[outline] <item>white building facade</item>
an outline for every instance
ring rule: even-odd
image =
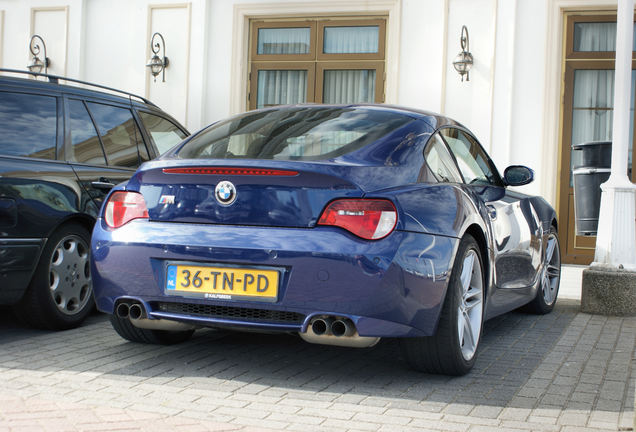
[[[0,0],[0,68],[24,69],[32,57],[27,46],[33,33],[43,37],[50,60],[49,73],[90,81],[148,97],[193,131],[224,117],[256,107],[286,102],[352,102],[373,101],[407,106],[447,114],[473,131],[501,169],[512,164],[524,164],[535,170],[536,180],[523,191],[543,196],[558,209],[564,262],[586,264],[593,258],[594,238],[574,235],[570,145],[582,142],[611,140],[613,68],[612,28],[615,35],[616,1],[606,0],[229,0],[193,0],[188,2],[132,0]],[[145,66],[152,54],[150,41],[155,32],[162,33],[169,62],[164,83],[160,74],[155,81]],[[462,80],[451,64],[460,51],[461,26],[467,27],[474,63],[468,80]],[[633,144],[634,99],[632,94],[631,112]]]

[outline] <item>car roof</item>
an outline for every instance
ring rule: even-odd
[[[34,89],[44,91],[61,91],[78,95],[97,97],[128,104],[132,103],[139,107],[147,107],[158,108],[155,104],[143,97],[121,90],[97,84],[54,75],[40,74],[36,74],[39,76],[49,77],[48,81],[4,75],[0,75],[0,84],[24,88]],[[59,84],[59,81],[75,82],[95,88],[87,88],[79,87],[67,84]],[[27,74],[27,72],[7,69],[0,69],[0,72],[19,73],[23,73]],[[96,89],[102,89],[115,93],[110,93]]]

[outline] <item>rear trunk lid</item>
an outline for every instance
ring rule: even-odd
[[[333,199],[363,197],[364,191],[352,178],[361,174],[358,170],[366,171],[372,167],[354,167],[328,163],[270,162],[265,167],[261,160],[258,167],[249,165],[244,162],[240,165],[216,160],[217,164],[210,164],[200,160],[182,161],[177,165],[163,163],[156,167],[151,166],[138,172],[127,185],[127,190],[140,190],[146,201],[150,220],[167,222],[289,227],[310,227],[315,225],[325,205]]]

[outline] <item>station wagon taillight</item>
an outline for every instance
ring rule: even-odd
[[[115,191],[110,197],[105,207],[104,218],[107,225],[112,228],[118,228],[134,219],[145,218],[149,217],[146,204],[142,194],[136,192],[120,191]]]
[[[397,212],[393,203],[389,200],[377,199],[340,199],[330,203],[323,212],[318,222],[318,225],[336,226],[345,229],[357,236],[369,240],[377,240],[388,236],[395,228],[397,221]]]

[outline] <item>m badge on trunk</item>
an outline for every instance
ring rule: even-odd
[[[232,204],[235,200],[237,195],[235,186],[231,182],[227,181],[223,181],[218,183],[215,189],[215,195],[218,202],[223,205],[228,205]]]

